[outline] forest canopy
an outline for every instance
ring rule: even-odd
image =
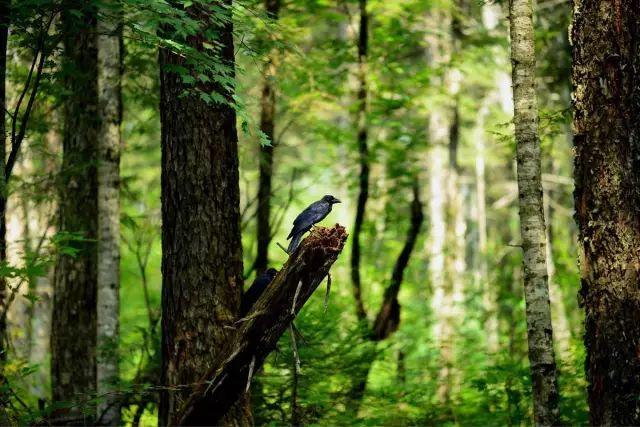
[[[429,0],[0,0],[0,276],[0,425],[640,425],[640,169],[639,165],[640,9],[636,2],[597,0]]]

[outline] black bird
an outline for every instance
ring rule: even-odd
[[[325,195],[322,199],[313,203],[304,210],[294,221],[293,227],[287,239],[292,239],[288,247],[288,253],[292,254],[299,245],[303,235],[310,230],[313,225],[321,221],[331,212],[333,204],[340,203],[342,202],[331,195]]]
[[[240,314],[242,316],[246,315],[262,294],[273,280],[278,272],[275,268],[269,268],[261,274],[257,276],[250,287],[243,296],[241,304]]]

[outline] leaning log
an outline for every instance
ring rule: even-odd
[[[328,274],[331,267],[344,247],[348,235],[343,227],[336,224],[333,228],[316,227],[291,256],[271,283],[244,318],[232,325],[237,330],[219,358],[212,363],[212,367],[194,387],[193,393],[184,402],[172,421],[171,425],[218,425],[220,419],[246,390],[253,372],[257,372],[268,355],[274,350],[279,339],[315,290]]]

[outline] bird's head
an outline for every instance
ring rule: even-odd
[[[321,199],[324,201],[332,205],[337,203],[341,203],[341,201],[333,196],[331,195],[326,195]]]

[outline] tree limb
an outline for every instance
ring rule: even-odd
[[[333,228],[316,227],[291,256],[274,279],[272,283],[258,300],[240,324],[230,342],[215,361],[210,369],[198,384],[172,420],[171,425],[215,425],[244,392],[250,365],[255,357],[254,370],[259,370],[267,356],[274,350],[279,339],[315,290],[324,279],[343,248],[347,237],[345,228],[336,224]],[[294,296],[300,283],[302,284],[294,304]]]

